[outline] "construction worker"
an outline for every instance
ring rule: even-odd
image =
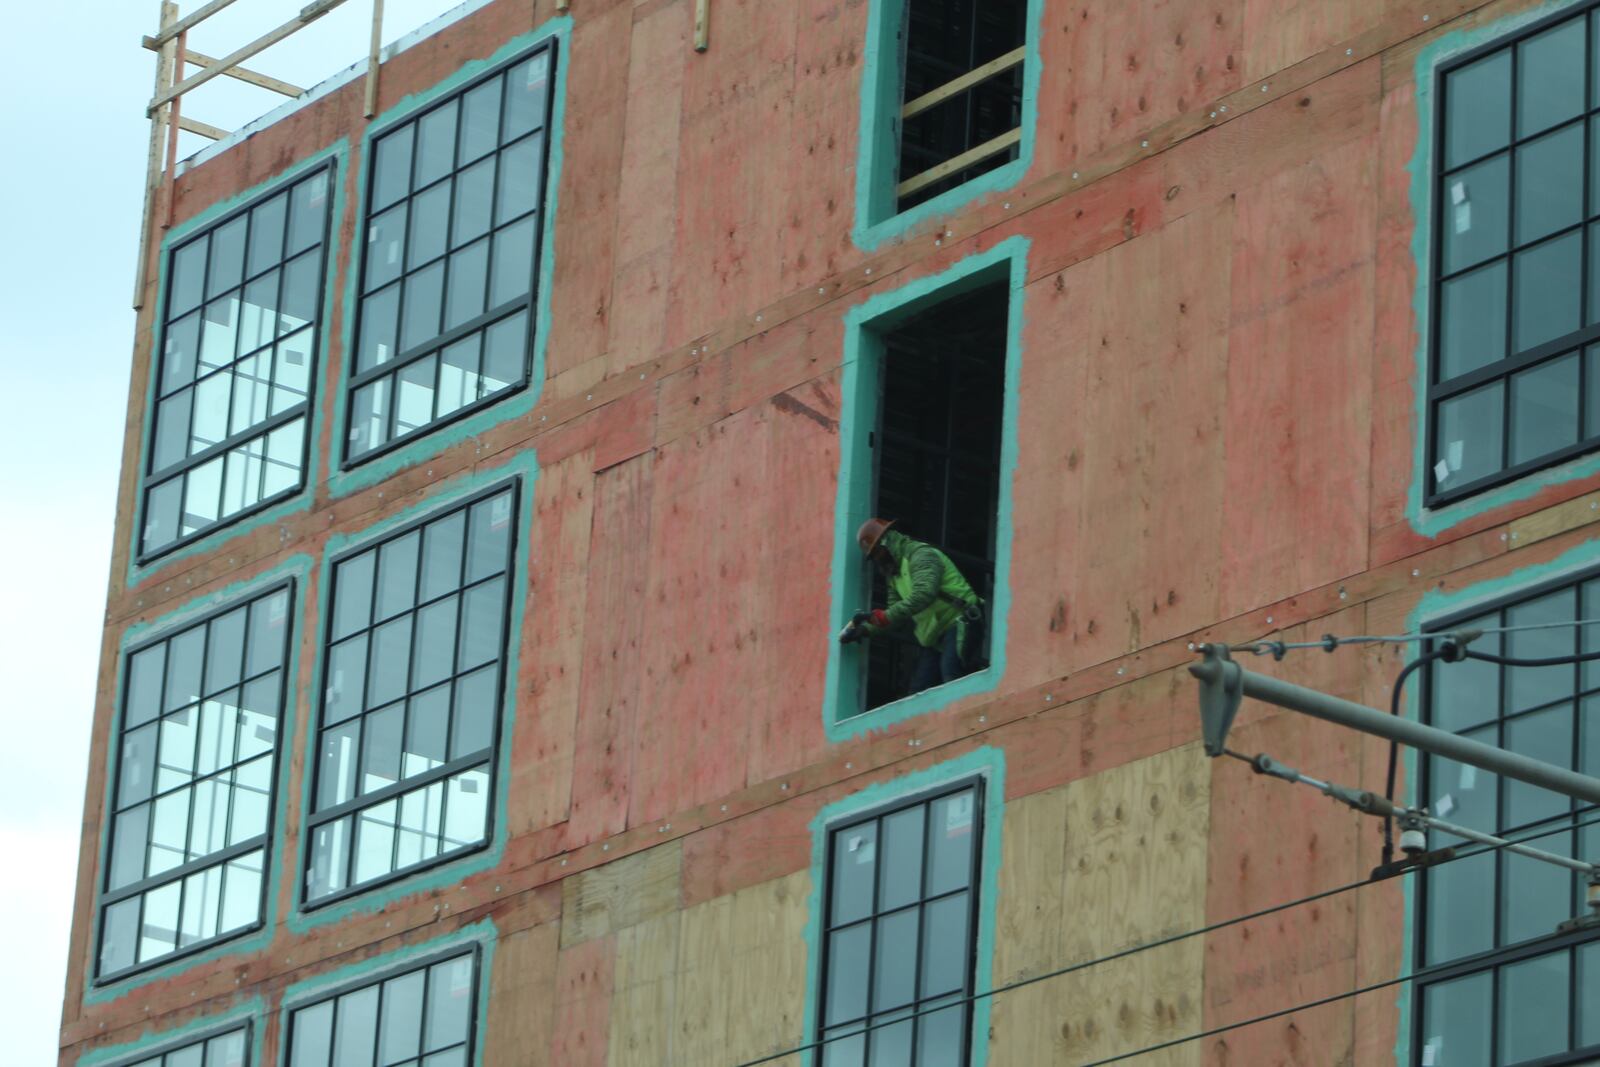
[[[887,586],[887,607],[858,613],[838,637],[842,644],[877,637],[911,635],[920,648],[906,696],[962,676],[978,668],[984,630],[983,602],[947,555],[935,546],[914,539],[893,528],[895,521],[871,517],[858,528],[857,541],[863,553],[885,577]]]

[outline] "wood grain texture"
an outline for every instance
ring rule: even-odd
[[[564,950],[592,939],[621,931],[658,916],[678,910],[683,846],[678,842],[671,842],[567,878],[562,884],[562,921],[561,946]]]
[[[568,1067],[606,1067],[615,956],[615,937],[607,936],[586,941],[559,953],[556,975],[554,1035],[550,1047],[550,1062]]]
[[[491,974],[487,987],[489,1000],[483,1062],[516,1067],[535,1067],[545,1063],[556,1026],[557,958],[559,924],[549,923],[501,938],[496,945]]]

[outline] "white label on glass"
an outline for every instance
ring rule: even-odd
[[[1435,464],[1434,471],[1436,481],[1442,484],[1448,480],[1450,475],[1450,469],[1445,461],[1442,459]]]
[[[321,203],[326,195],[327,181],[327,174],[323,173],[313,178],[310,184],[310,201],[313,205]]]
[[[1446,816],[1454,809],[1455,805],[1453,797],[1449,794],[1445,794],[1436,801],[1435,808],[1435,813],[1441,818]]]
[[[945,827],[947,836],[956,836],[969,830],[971,826],[973,815],[973,795],[967,794],[952,799],[946,809]]]
[[[1456,205],[1460,205],[1466,202],[1468,198],[1466,186],[1463,181],[1457,181],[1452,184],[1451,191],[1452,204]]]
[[[1459,779],[1459,785],[1462,790],[1467,791],[1473,790],[1475,787],[1477,768],[1470,765],[1462,765],[1460,770]]]
[[[875,846],[873,842],[867,842],[858,850],[855,862],[859,865],[871,863],[875,855]]]
[[[399,240],[389,242],[387,253],[387,263],[390,264],[397,262],[399,254]]]
[[[1422,1050],[1421,1061],[1422,1067],[1434,1067],[1438,1049],[1442,1043],[1439,1038],[1433,1038],[1428,1041]]]
[[[1457,234],[1467,233],[1471,228],[1471,203],[1461,203],[1455,206],[1453,214],[1454,218],[1454,229]]]

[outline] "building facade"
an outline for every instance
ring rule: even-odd
[[[1311,792],[1202,754],[1192,662],[1197,644],[1489,628],[1478,649],[1562,664],[1435,663],[1403,691],[1402,714],[1600,775],[1599,630],[1600,409],[1600,4],[1519,0],[1243,0],[1134,4],[1017,0],[473,0],[386,50],[370,118],[362,64],[183,163],[144,268],[59,1062],[110,1067],[1056,1063],[1558,1065],[1600,1057],[1600,930],[1556,931],[1583,908],[1581,880],[1502,851],[1476,849],[1379,881],[1380,826]],[[943,548],[977,598],[965,675],[906,696],[922,652],[907,641],[838,642],[840,627],[887,595],[854,538],[874,513]],[[1458,821],[1600,859],[1600,816],[1568,799],[1402,752],[1400,794]],[[1384,789],[1386,744],[1268,707],[1246,706],[1229,743],[1347,786]],[[1298,650],[1250,666],[1378,707],[1425,641]]]

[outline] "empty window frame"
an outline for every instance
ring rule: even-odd
[[[148,559],[199,536],[215,526],[297,491],[304,484],[309,403],[323,300],[325,248],[329,222],[333,166],[330,162],[176,246],[169,254],[156,369],[156,406],[144,483],[143,526],[139,535],[139,558]]]
[[[1600,346],[1600,226],[1600,109],[1600,83],[1592,69],[1600,60],[1600,17],[1593,10],[1538,25],[1511,40],[1474,53],[1441,71],[1436,146],[1433,333],[1429,395],[1429,503],[1447,503],[1600,446]]]
[[[997,524],[1009,289],[1003,280],[945,301],[882,334],[879,429],[873,436],[875,471],[874,515],[897,520],[897,530],[942,549],[985,603],[992,603],[997,550]],[[867,652],[866,708],[876,707],[905,696],[920,648],[908,640],[882,639],[871,642]],[[888,601],[884,575],[871,568],[871,606],[884,607]]]
[[[453,96],[374,138],[367,193],[355,364],[350,382],[347,462],[369,458],[423,430],[474,411],[528,384],[533,343],[536,283],[542,228],[554,41],[531,55],[495,70]]]
[[[336,992],[319,1001],[292,1009],[285,1063],[291,1067],[466,1067],[472,1062],[479,951],[474,947],[401,973]]]
[[[820,1061],[826,1065],[930,1067],[961,1067],[969,1062],[970,1007],[965,1001],[974,987],[983,794],[982,781],[966,780],[829,829],[821,982],[815,1039],[828,1041]]]
[[[333,567],[332,610],[327,623],[314,802],[308,824],[311,845],[306,882],[308,904],[325,902],[487,843],[490,826],[494,755],[500,715],[513,570],[517,485],[500,486],[336,559]]]
[[[1558,923],[1584,913],[1582,879],[1569,871],[1502,851],[1485,852],[1422,872],[1417,954],[1430,976],[1418,985],[1416,1063],[1450,1062],[1450,1049],[1473,1050],[1483,1065],[1592,1062],[1600,1051],[1600,931],[1557,937]],[[1472,660],[1434,665],[1425,684],[1424,709],[1430,723],[1469,738],[1592,775],[1600,774],[1600,662],[1541,667],[1508,667]],[[1596,820],[1596,810],[1569,798],[1434,756],[1424,759],[1422,796],[1435,814],[1472,828],[1520,839],[1540,834],[1533,844],[1548,851],[1583,857],[1600,856],[1600,826],[1579,825]],[[1528,591],[1490,610],[1444,622],[1437,629],[1544,625],[1600,618],[1600,577]],[[1488,633],[1473,642],[1472,649],[1523,659],[1561,658],[1600,650],[1600,627],[1555,626],[1503,634]],[[1430,848],[1461,844],[1458,839],[1435,833]]]
[[[1015,159],[1020,151],[1027,0],[905,0],[902,94],[900,109],[899,183],[896,190],[898,210],[910,208]]]
[[[249,1060],[248,1048],[250,1032],[249,1024],[244,1024],[207,1038],[201,1038],[172,1046],[164,1051],[125,1061],[118,1061],[116,1067],[247,1067]]]
[[[106,867],[101,902],[97,978],[106,980],[219,941],[261,924],[284,694],[292,587],[286,584],[135,649],[125,656],[122,719],[117,738]]]

